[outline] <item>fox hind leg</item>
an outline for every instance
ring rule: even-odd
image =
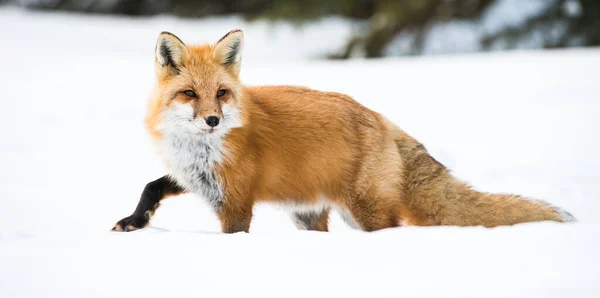
[[[329,208],[326,208],[322,210],[300,211],[294,211],[290,212],[290,216],[296,226],[300,230],[307,230],[328,232]]]
[[[400,214],[402,209],[400,204],[396,203],[394,199],[378,198],[373,198],[358,196],[348,202],[347,206],[340,206],[339,211],[342,217],[351,227],[363,230],[364,231],[374,231],[382,229],[400,226],[402,221]]]

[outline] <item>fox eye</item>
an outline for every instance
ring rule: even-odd
[[[217,93],[217,98],[224,96],[226,94],[226,90],[224,89],[220,89]]]
[[[191,90],[187,90],[183,92],[186,96],[191,97],[196,97],[196,95],[194,91]]]

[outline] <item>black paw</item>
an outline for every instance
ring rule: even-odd
[[[147,218],[134,215],[130,216],[122,219],[123,220],[118,221],[112,229],[112,231],[125,232],[134,231],[138,229],[144,228],[148,223],[148,219]]]

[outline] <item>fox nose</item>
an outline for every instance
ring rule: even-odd
[[[215,116],[209,116],[206,120],[206,124],[210,126],[210,127],[214,127],[218,125],[219,123],[219,118]]]

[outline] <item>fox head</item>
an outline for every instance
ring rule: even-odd
[[[243,45],[243,33],[239,30],[235,30],[228,33],[213,45],[186,45],[176,36],[167,32],[163,32],[159,35],[155,50],[155,65],[157,81],[157,88],[150,104],[148,116],[146,120],[151,130],[157,133],[173,131],[207,135],[226,133],[230,128],[242,126],[242,122],[240,114],[242,89],[239,79]]]

